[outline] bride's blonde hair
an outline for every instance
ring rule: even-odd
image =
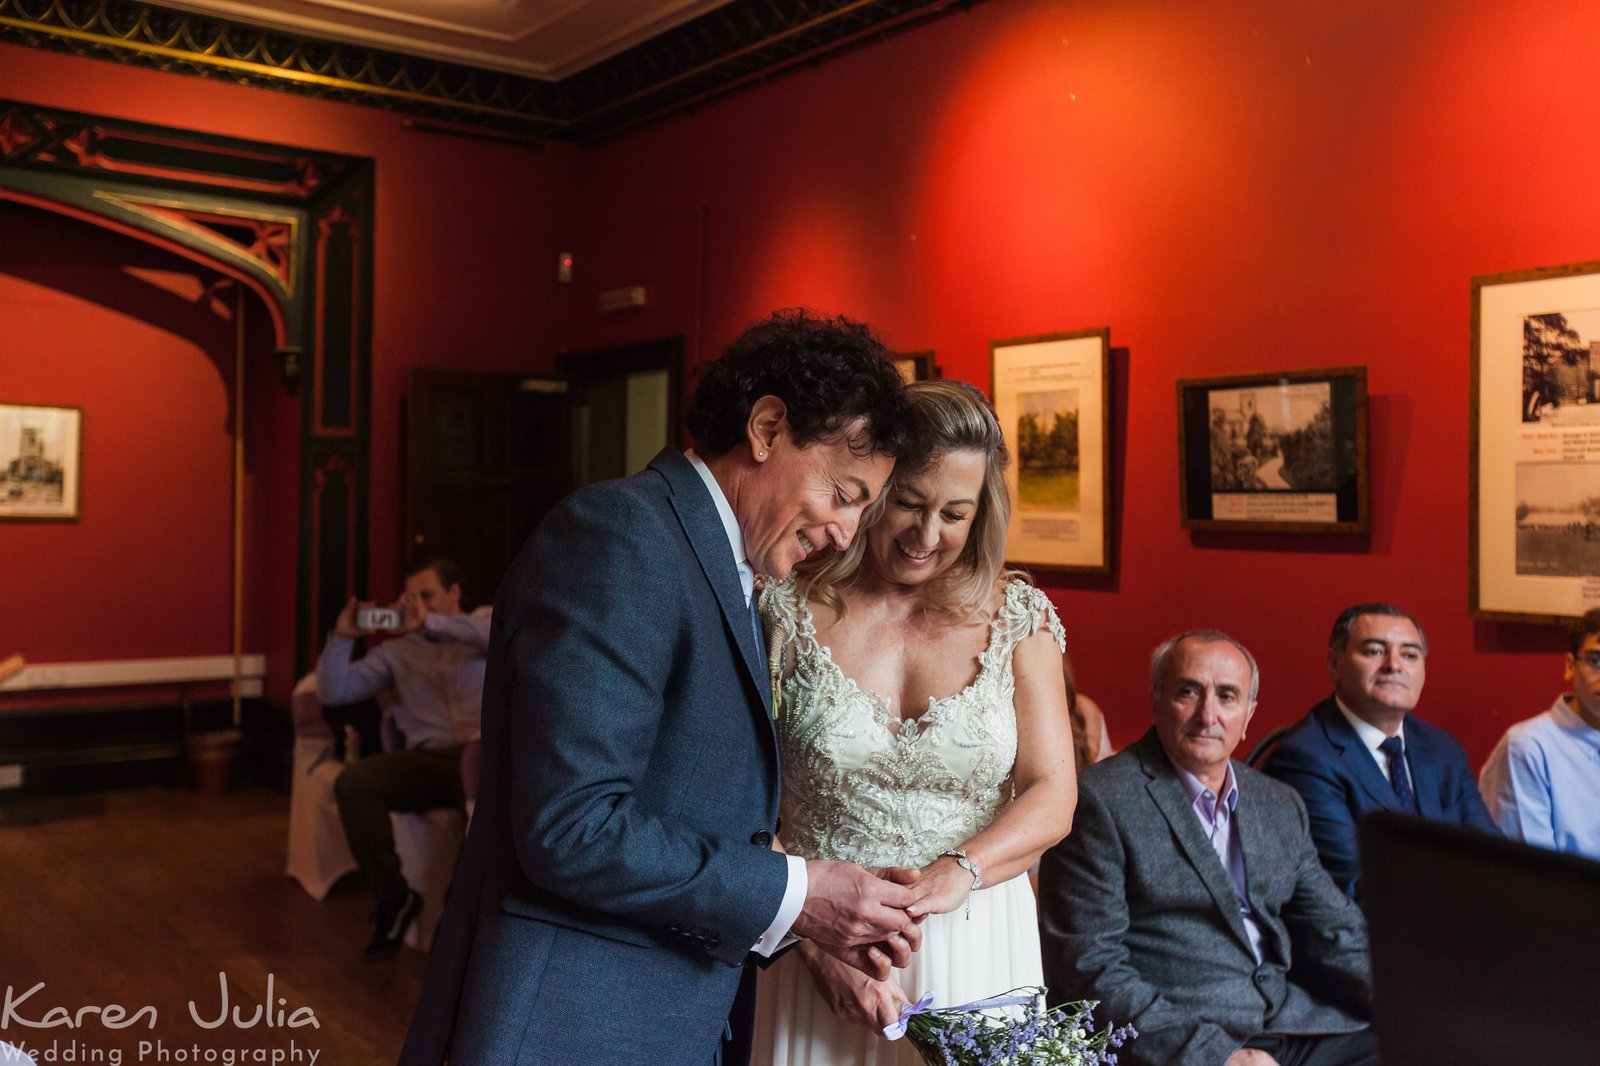
[[[983,609],[1003,572],[1010,503],[1004,475],[1011,459],[990,402],[973,386],[953,380],[919,381],[907,387],[906,395],[919,441],[918,454],[899,462],[885,490],[864,516],[857,534],[847,550],[819,555],[797,567],[798,593],[843,613],[841,591],[854,585],[864,558],[868,529],[882,514],[898,482],[919,476],[950,452],[975,451],[986,457],[985,475],[966,545],[955,563],[928,586],[930,609],[962,621]]]

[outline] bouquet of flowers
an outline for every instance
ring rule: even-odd
[[[927,993],[916,1003],[903,1005],[898,1020],[883,1030],[888,1039],[908,1038],[929,1066],[1023,1066],[1027,1064],[1058,1064],[1062,1066],[1110,1066],[1117,1062],[1116,1049],[1138,1034],[1131,1024],[1095,1032],[1092,1016],[1096,1001],[1078,1001],[1046,1009],[1043,988],[1033,986],[955,1007],[933,1008],[934,993]]]

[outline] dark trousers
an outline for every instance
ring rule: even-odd
[[[1307,1035],[1261,1034],[1245,1043],[1245,1047],[1263,1050],[1272,1055],[1281,1066],[1378,1066],[1376,1034],[1370,1028],[1351,1033]]]
[[[403,904],[409,889],[402,875],[389,816],[392,811],[420,812],[439,807],[460,807],[465,803],[460,768],[462,746],[422,748],[372,755],[350,764],[335,780],[334,790],[347,842],[380,907],[392,910]]]

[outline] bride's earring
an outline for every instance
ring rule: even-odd
[[[758,449],[757,456],[758,460],[763,460],[766,456],[766,452]]]

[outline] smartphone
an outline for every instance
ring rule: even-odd
[[[384,607],[364,607],[357,609],[355,621],[358,628],[365,630],[393,630],[401,627],[401,614],[397,609]]]

